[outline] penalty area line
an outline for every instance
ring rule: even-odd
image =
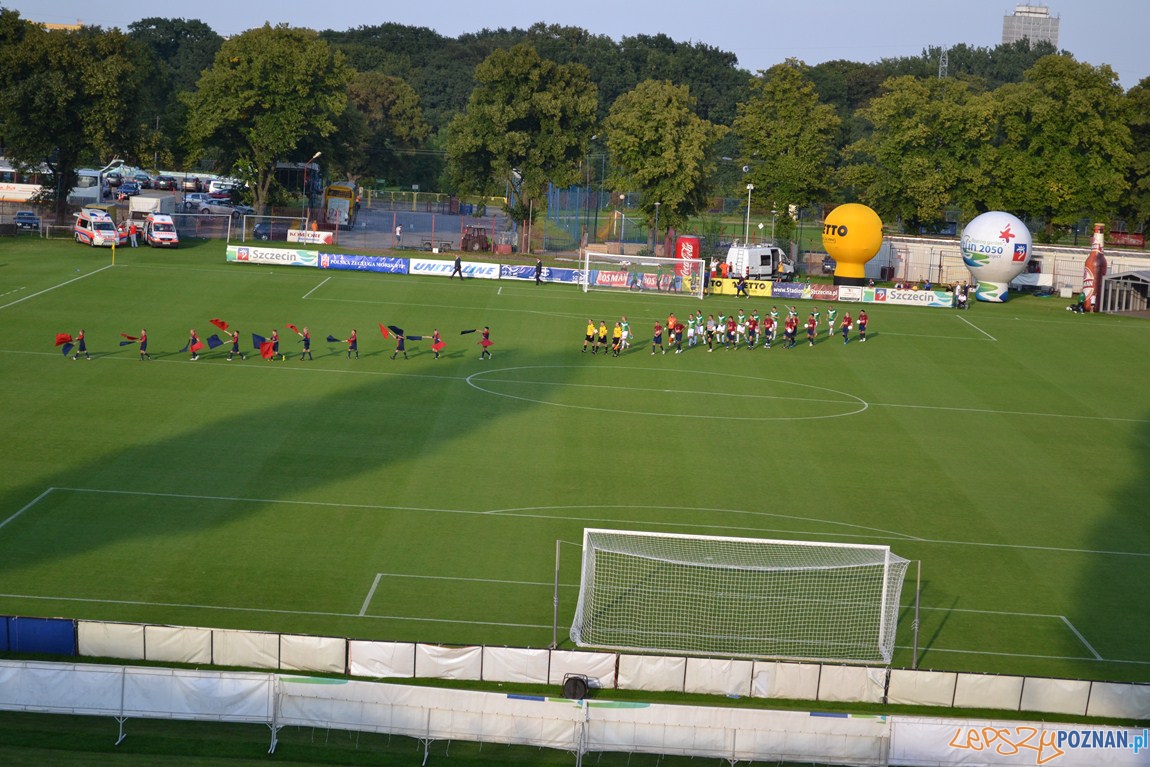
[[[1080,641],[1095,658],[1097,660],[1105,660],[1086,639],[1083,635],[1071,622],[1066,616],[1058,616],[1061,620]]]
[[[955,315],[957,319],[958,319],[981,333],[991,340],[996,342],[999,340],[976,325],[967,320],[963,316]]]
[[[0,306],[0,310],[5,309],[49,292],[94,275],[113,267],[113,264],[108,264],[80,277],[76,277],[54,286],[45,289]]]
[[[23,507],[14,513],[2,522],[0,522],[0,528],[2,528],[12,521],[37,504],[57,488],[49,487],[38,496]]]
[[[377,573],[359,612],[359,616],[363,617],[366,613],[381,580],[383,573]]]
[[[329,276],[320,283],[303,295],[301,300],[305,300],[308,298],[316,291],[328,282],[333,277]]]

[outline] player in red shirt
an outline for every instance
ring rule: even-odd
[[[849,312],[845,312],[840,326],[843,337],[844,344],[849,343],[849,333],[853,324],[851,316]]]
[[[657,346],[664,355],[666,351],[663,344],[663,326],[657,319],[654,325],[652,347],[652,356],[657,352],[655,350]]]
[[[861,310],[858,317],[858,329],[860,341],[865,343],[866,339],[866,331],[869,318],[865,310]]]
[[[736,344],[737,324],[736,317],[732,316],[728,318],[726,325],[725,348],[729,350],[733,344]]]
[[[757,337],[759,322],[755,316],[751,316],[746,323],[746,331],[745,329],[748,350],[753,350],[755,347]]]
[[[811,313],[806,322],[806,328],[808,344],[813,348],[817,331],[817,320],[813,312]]]

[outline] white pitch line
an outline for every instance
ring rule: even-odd
[[[126,600],[47,596],[39,595],[0,593],[0,599],[20,599],[44,601],[171,608],[247,613],[277,614],[343,618],[363,618],[373,620],[386,620],[443,624],[451,624],[536,629],[551,629],[552,625],[434,618],[414,616],[382,615],[364,615],[327,611],[309,611],[294,609],[281,609],[159,602],[136,600]]]
[[[5,309],[57,289],[99,273],[107,269],[112,268],[113,264],[108,264],[93,271],[54,286],[45,289],[0,306],[0,310]]]
[[[57,491],[217,501],[239,503],[255,503],[273,505],[306,506],[325,508],[358,509],[372,511],[408,511],[476,516],[490,516],[490,511],[329,502],[169,493],[68,487],[54,487]],[[1150,552],[1080,549],[1061,547],[969,541],[924,539],[906,536],[916,543],[939,545],[956,545],[1114,556],[1150,557]],[[875,535],[857,535],[823,531],[817,533],[799,530],[778,530],[739,526],[659,521],[658,526],[670,528],[782,532],[794,535],[817,535],[874,540]],[[635,521],[601,517],[534,514],[499,511],[502,516],[530,519],[550,520],[561,519],[566,522],[603,522],[622,523]],[[826,524],[845,524],[833,521],[794,517],[798,521]],[[597,505],[577,508],[596,509],[621,508],[615,505]],[[703,511],[753,513],[735,509],[705,509]],[[677,511],[698,511],[679,507],[671,507]],[[790,519],[784,515],[770,515]],[[647,507],[661,509],[666,507]]]
[[[971,408],[928,405],[885,403],[867,403],[872,407],[883,407],[930,410],[1009,416],[1038,417],[1093,420],[1132,423],[1140,424],[1150,423],[1150,419],[1141,419],[1095,415],[1050,413],[1021,411],[1000,410],[981,408]]]
[[[1080,631],[1064,616],[1058,616],[1062,621],[1075,635],[1081,642],[1094,656],[1098,660],[1104,660],[1101,656],[1086,639]]]
[[[995,337],[988,333],[984,330],[970,322],[960,315],[955,315],[957,319],[958,319],[988,337],[992,341],[998,341]]]
[[[939,335],[917,334],[902,333],[887,331],[883,331],[880,333],[873,333],[873,335],[924,338],[935,340],[949,340],[972,341],[984,342],[986,339],[974,337],[974,338],[968,336],[964,337],[945,336]]]
[[[927,647],[919,647],[920,652],[926,652],[989,656],[1064,661],[1084,661],[1136,665],[1150,665],[1150,661],[1095,658],[1084,656],[1056,656],[1027,653],[1016,653],[955,649]],[[912,650],[910,646],[897,645],[897,649]]]
[[[2,528],[6,525],[14,520],[26,511],[34,506],[57,488],[50,487],[38,496],[16,512],[0,523],[0,528]]]
[[[382,573],[376,573],[373,583],[361,607],[359,614],[360,618],[364,616],[373,598],[381,579],[384,574]]]
[[[546,582],[523,581],[504,579],[481,578],[452,576],[429,575],[402,573],[378,573],[376,579],[377,584],[380,577],[415,579],[426,580],[449,581],[469,582],[508,585],[516,585],[553,588],[554,583],[550,581]],[[579,588],[579,584],[559,584],[565,588]]]
[[[305,294],[304,295],[301,300],[305,300],[313,293],[320,288],[330,280],[333,276],[329,276],[320,283],[314,287]]]

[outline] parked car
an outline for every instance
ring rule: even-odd
[[[176,190],[178,187],[178,182],[174,177],[161,175],[156,177],[153,181],[153,187],[158,190]]]
[[[126,180],[121,183],[117,195],[118,199],[123,199],[140,194],[141,189],[138,183],[132,180]]]
[[[133,175],[132,179],[139,185],[141,189],[148,189],[153,187],[153,181],[151,176],[146,173],[141,172]]]
[[[108,171],[104,176],[105,183],[110,187],[117,187],[121,185],[124,179],[122,174],[118,171]]]
[[[282,241],[287,240],[287,233],[290,227],[288,223],[280,221],[274,222],[268,222],[264,221],[256,224],[253,230],[253,239],[267,241],[273,240]]]
[[[822,260],[821,269],[824,274],[833,274],[837,266],[836,261],[831,256],[827,255]]]
[[[16,211],[14,218],[14,223],[17,229],[23,229],[35,231],[39,231],[41,226],[40,217],[33,211],[25,211]]]
[[[203,214],[207,214],[230,215],[234,217],[239,217],[245,215],[255,214],[254,208],[240,204],[236,204],[229,200],[216,199],[208,196],[206,200],[200,203],[199,212]]]
[[[182,180],[181,185],[184,192],[202,192],[202,185],[198,177],[191,177],[185,176]]]
[[[184,195],[183,205],[183,209],[188,212],[199,212],[206,203],[210,201],[210,197],[206,193],[198,192],[192,192]]]

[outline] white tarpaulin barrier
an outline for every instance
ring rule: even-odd
[[[1103,717],[1150,720],[1150,685],[1140,685],[1093,682],[1087,714],[1093,717]]]
[[[615,675],[617,655],[613,653],[603,653],[554,650],[551,653],[551,665],[549,673],[549,683],[553,685],[562,685],[567,674],[584,675],[593,680],[593,686],[613,689],[616,685]]]
[[[954,702],[954,707],[1019,710],[1021,700],[1024,677],[969,674],[959,674],[957,678]]]
[[[343,674],[346,670],[346,662],[347,644],[346,640],[335,638],[300,635],[281,635],[279,649],[280,660],[279,669],[285,670],[327,672]]]
[[[548,676],[550,652],[544,649],[531,649],[500,647],[484,647],[482,665],[484,681],[536,684],[547,684]]]
[[[687,663],[684,691],[690,693],[749,696],[751,692],[751,682],[754,663],[749,660],[694,658],[688,658]]]
[[[476,681],[482,679],[482,663],[483,657],[482,648],[477,646],[465,647],[446,647],[420,644],[416,646],[415,661],[415,676],[422,678],[433,678]]]
[[[787,712],[666,705],[598,706],[592,703],[589,710],[587,750],[671,754],[751,761],[785,760],[822,761],[863,765],[884,765],[887,726],[885,717],[822,716],[803,712]]]
[[[129,668],[125,676],[123,715],[140,718],[168,718],[188,720],[271,723],[273,714],[272,677],[266,674],[217,672],[154,668]]]
[[[891,669],[888,691],[888,703],[950,707],[954,698],[957,674],[950,672],[938,672]]]
[[[687,658],[678,657],[619,655],[617,684],[620,689],[654,691],[683,692],[685,683]]]
[[[27,663],[0,661],[0,709],[123,717],[270,723],[272,719],[272,677],[266,674],[73,664]]]
[[[574,702],[549,698],[402,686],[377,683],[330,680],[303,680],[283,678],[280,686],[278,722],[282,725],[314,726],[405,735],[409,737],[444,740],[457,739],[568,749],[575,747],[575,733],[583,715],[581,707]]]
[[[124,660],[145,660],[145,626],[141,624],[110,623],[89,621],[76,621],[78,654],[82,656],[112,658]]]
[[[852,666],[827,666],[822,667],[819,684],[818,699],[824,701],[880,703],[884,697],[886,669]]]
[[[349,672],[352,676],[379,678],[410,678],[415,676],[415,645],[411,643],[353,641],[348,642]]]
[[[756,697],[802,700],[817,700],[818,694],[821,666],[817,664],[809,664],[757,661],[754,665],[752,684],[752,695]]]
[[[212,664],[212,630],[201,628],[148,625],[145,629],[145,647],[146,659],[150,661],[169,663]]]
[[[1021,708],[1026,711],[1057,713],[1079,716],[1085,715],[1090,692],[1090,681],[1035,678],[1026,678],[1023,688]]]
[[[213,665],[275,669],[279,667],[279,634],[215,629],[212,633]]]

